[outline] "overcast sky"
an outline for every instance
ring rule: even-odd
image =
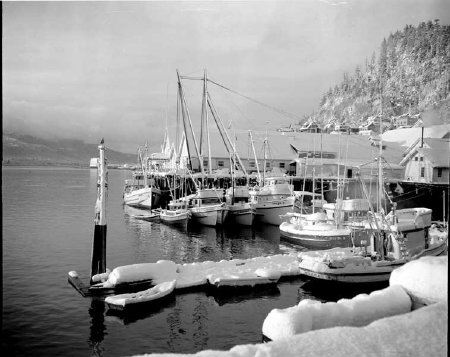
[[[176,124],[176,95],[177,85],[176,68],[182,75],[201,76],[205,68],[211,79],[249,97],[286,112],[295,114],[299,118],[317,109],[322,94],[341,81],[344,72],[351,72],[379,49],[382,39],[410,24],[416,26],[423,21],[439,19],[441,24],[448,25],[450,21],[450,1],[446,0],[306,0],[302,1],[162,2],[37,2],[3,2],[3,39],[2,43],[3,99],[3,130],[23,132],[47,138],[74,138],[95,144],[103,137],[110,148],[132,153],[147,141],[153,150],[159,150],[166,125],[173,138]],[[210,84],[211,96],[222,120],[234,130],[264,130],[288,125],[296,120],[256,104]],[[193,122],[197,127],[201,102],[201,81],[183,81]]]

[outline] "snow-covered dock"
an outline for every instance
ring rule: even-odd
[[[167,260],[161,260],[154,263],[142,263],[117,267],[110,272],[108,271],[98,276],[94,276],[91,280],[99,282],[88,287],[82,284],[76,272],[69,272],[69,280],[82,295],[87,296],[100,293],[104,291],[106,295],[124,290],[126,286],[155,285],[170,281],[175,281],[175,289],[183,289],[204,286],[211,286],[219,288],[230,287],[240,287],[247,286],[251,287],[259,285],[276,284],[281,277],[298,276],[300,273],[296,254],[279,255],[246,259],[224,260],[217,262],[209,261],[180,264]]]
[[[175,289],[180,289],[194,287],[209,284],[217,287],[232,286],[253,286],[262,284],[275,283],[283,276],[295,276],[299,275],[298,261],[296,255],[272,255],[274,256],[261,257],[246,259],[224,260],[218,262],[208,261],[183,264],[177,264],[168,260],[161,260],[155,263],[145,263],[123,266],[115,268],[107,277],[104,281],[96,285],[97,288],[106,288],[110,289],[123,284],[134,283],[140,281],[151,280],[154,285],[167,281],[175,280],[176,284]]]

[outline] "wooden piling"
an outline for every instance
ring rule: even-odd
[[[90,282],[92,286],[92,276],[106,272],[106,233],[107,229],[106,222],[106,201],[107,179],[107,166],[106,162],[104,141],[103,139],[98,147],[100,155],[98,170],[97,195],[97,199],[95,207],[95,217],[94,222],[95,222],[93,242],[92,248]]]

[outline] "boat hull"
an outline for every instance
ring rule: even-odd
[[[279,215],[285,215],[292,210],[292,203],[280,204],[272,204],[268,203],[266,204],[257,204],[253,206],[255,210],[256,214],[256,220],[261,223],[269,224],[274,225],[279,225],[283,222]]]
[[[172,224],[179,224],[186,223],[189,215],[189,211],[176,212],[166,211],[162,210],[160,214],[160,219],[163,223]]]
[[[246,226],[252,226],[254,221],[255,213],[255,212],[251,207],[239,206],[229,206],[229,210],[228,215],[230,222],[236,224]]]
[[[148,187],[140,189],[139,189],[132,191],[129,193],[125,193],[123,198],[125,204],[132,207],[143,208],[149,208],[150,210],[152,203],[152,188]]]
[[[283,239],[291,243],[302,246],[309,249],[329,249],[339,247],[349,247],[353,245],[351,238],[351,234],[350,230],[342,229],[326,232],[322,232],[322,234],[317,234],[317,232],[306,230],[288,230],[283,222],[280,226],[280,234]]]
[[[218,217],[218,211],[220,211],[220,215],[222,210],[222,209],[211,208],[203,207],[195,207],[190,209],[190,218],[193,222],[201,225],[210,226],[215,226],[217,225]]]
[[[400,267],[410,260],[414,260],[424,256],[437,256],[445,254],[447,250],[447,240],[445,240],[421,251],[421,253],[414,256],[410,259],[403,259],[388,261],[377,261],[373,262],[369,265],[360,263],[352,266],[345,266],[341,268],[335,267],[331,264],[326,262],[318,262],[312,263],[307,260],[299,262],[299,270],[300,274],[316,279],[324,281],[333,281],[343,283],[362,284],[367,283],[388,282],[392,271]]]

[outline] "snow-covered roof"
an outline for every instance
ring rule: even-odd
[[[449,160],[450,160],[449,151],[449,150],[422,148],[418,148],[418,150],[419,154],[423,155],[428,161],[430,161],[433,167],[446,167],[446,168],[450,167]]]
[[[391,130],[384,132],[382,136],[383,141],[390,142],[395,142],[400,145],[407,147],[414,143],[417,139],[421,137],[422,133],[422,127],[413,127],[411,128],[407,128]],[[440,125],[436,125],[427,127],[424,128],[424,138],[444,138],[450,131],[450,124],[444,124]]]

